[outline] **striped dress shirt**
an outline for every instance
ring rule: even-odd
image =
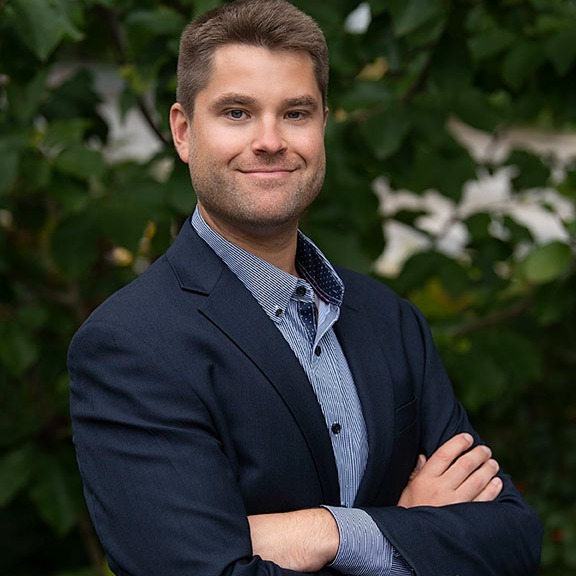
[[[353,508],[355,497],[362,479],[368,455],[368,445],[364,419],[352,374],[332,327],[338,319],[344,292],[344,285],[328,261],[310,239],[299,231],[298,236],[296,267],[299,277],[291,275],[228,241],[208,226],[197,207],[192,217],[192,225],[201,238],[209,245],[252,294],[290,346],[306,373],[322,410],[331,440],[339,477],[341,507],[325,506],[335,518],[340,534],[340,546],[331,567],[349,576],[403,576],[413,574],[409,567],[379,530],[370,516],[362,510]]]

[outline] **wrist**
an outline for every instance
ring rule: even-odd
[[[319,549],[318,554],[324,559],[324,565],[330,564],[335,558],[338,552],[340,543],[340,537],[338,525],[332,513],[326,508],[312,509],[317,518],[318,537],[314,540]]]

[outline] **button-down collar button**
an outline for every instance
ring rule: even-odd
[[[340,423],[336,422],[334,423],[333,423],[331,427],[331,431],[334,435],[338,435],[341,431],[342,427]]]
[[[320,346],[316,346],[314,352],[316,356],[320,356],[322,352],[322,350]]]
[[[307,292],[305,286],[301,285],[299,285],[296,289],[296,291],[295,291],[298,296],[304,296],[306,293]]]
[[[275,312],[276,317],[280,317],[284,314],[284,310],[282,308],[278,307],[276,307]]]

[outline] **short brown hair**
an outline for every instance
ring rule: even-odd
[[[329,66],[327,45],[323,32],[315,21],[286,0],[238,0],[207,12],[196,18],[186,26],[181,36],[177,72],[177,87],[176,98],[188,115],[193,113],[195,97],[209,82],[212,70],[213,56],[218,47],[231,44],[240,44],[267,48],[273,50],[281,50],[306,52],[311,58],[316,79],[325,106],[327,98]]]

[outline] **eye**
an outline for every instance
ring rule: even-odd
[[[304,118],[305,116],[304,112],[300,111],[290,111],[286,113],[286,117],[291,120],[299,120]]]
[[[226,111],[226,113],[225,113],[227,117],[233,120],[243,120],[247,118],[248,117],[246,113],[242,110],[238,109],[233,109]]]

